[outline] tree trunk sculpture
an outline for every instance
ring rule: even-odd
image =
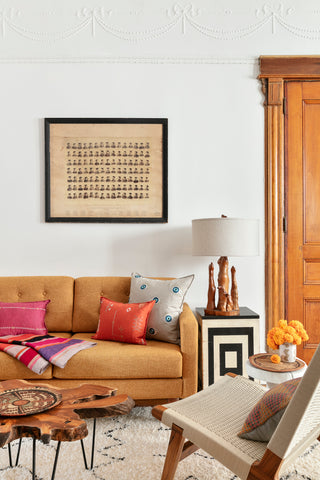
[[[231,269],[232,282],[231,291],[231,295],[233,303],[233,309],[235,310],[239,310],[238,299],[238,288],[235,273],[236,275],[236,270],[234,266]]]
[[[219,268],[218,281],[218,286],[223,288],[225,292],[229,292],[229,286],[228,265],[228,258],[225,256],[221,256],[218,261]]]
[[[217,309],[220,311],[226,311],[227,301],[227,294],[229,290],[228,264],[228,258],[223,256],[218,259],[219,268],[218,281],[219,297]]]
[[[226,311],[230,312],[233,311],[234,308],[232,299],[231,295],[227,294],[227,300]]]
[[[215,297],[216,289],[214,279],[214,266],[212,261],[209,266],[209,278],[208,295],[208,299],[207,306],[205,310],[205,314],[207,315],[211,315],[214,313],[215,307]]]

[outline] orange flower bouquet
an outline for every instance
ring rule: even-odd
[[[279,346],[285,343],[291,343],[295,345],[300,345],[304,341],[308,340],[309,337],[301,322],[294,320],[290,321],[289,323],[285,320],[279,320],[277,327],[273,327],[268,333],[267,338],[267,343],[270,348],[274,350],[278,350]]]
[[[278,326],[274,327],[268,332],[267,337],[267,344],[271,349],[275,350],[279,349],[280,356],[282,361],[290,362],[295,360],[296,345],[300,345],[303,341],[307,341],[309,337],[301,322],[293,320],[288,323],[287,320],[279,320]],[[281,348],[279,347],[284,346]]]

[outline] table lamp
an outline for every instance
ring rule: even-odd
[[[219,256],[218,265],[219,265],[218,280],[218,301],[216,306],[215,298],[216,290],[214,279],[214,265],[210,262],[209,271],[208,302],[205,311],[205,315],[235,316],[240,314],[238,299],[238,288],[236,278],[236,270],[234,266],[231,269],[231,289],[229,294],[229,279],[228,256],[252,256],[259,255],[259,221],[255,219],[250,219],[230,218],[223,216],[220,218],[209,218],[192,220],[192,254],[203,256]]]

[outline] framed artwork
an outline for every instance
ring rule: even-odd
[[[168,213],[167,151],[168,147],[167,137],[168,119],[109,118],[105,119],[79,118],[45,118],[45,177],[46,197],[45,216],[46,222],[146,222],[167,223]]]

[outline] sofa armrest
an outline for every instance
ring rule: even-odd
[[[189,304],[184,303],[182,312],[179,318],[181,346],[181,350],[183,357],[183,384],[182,399],[197,392],[198,376],[198,324],[194,314],[188,305]]]

